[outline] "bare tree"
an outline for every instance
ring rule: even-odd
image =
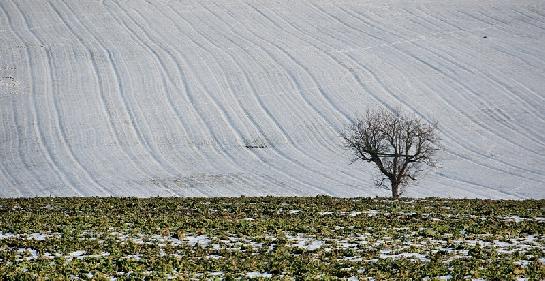
[[[375,164],[381,174],[380,179],[376,181],[377,186],[384,187],[384,180],[389,180],[393,198],[398,198],[404,191],[410,180],[416,180],[416,176],[427,166],[435,166],[434,156],[439,148],[439,139],[436,132],[437,123],[429,124],[416,117],[403,114],[398,110],[393,112],[383,109],[377,110],[368,110],[366,114],[347,127],[341,134],[346,149],[352,152],[353,157],[351,164],[359,160]]]

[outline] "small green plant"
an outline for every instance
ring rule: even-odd
[[[452,200],[428,198],[424,200],[371,198],[344,199],[321,196],[309,198],[264,197],[224,198],[58,198],[0,199],[0,280],[74,279],[119,280],[152,279],[235,279],[258,278],[297,279],[304,277],[312,279],[332,279],[373,277],[377,280],[440,279],[450,274],[455,280],[478,278],[490,280],[507,280],[521,278],[540,280],[545,279],[545,200],[508,201]]]

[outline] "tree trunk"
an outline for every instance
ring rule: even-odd
[[[399,187],[399,183],[396,183],[392,182],[391,184],[392,196],[394,199],[398,199],[400,196]]]

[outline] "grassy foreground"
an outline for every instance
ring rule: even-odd
[[[511,201],[425,199],[395,201],[384,199],[343,199],[320,196],[311,198],[158,198],[146,199],[124,198],[64,198],[0,199],[0,280],[73,279],[120,280],[161,279],[226,279],[270,278],[277,279],[322,279],[383,280],[387,279],[404,280],[469,280],[479,278],[487,280],[545,279],[545,200]]]

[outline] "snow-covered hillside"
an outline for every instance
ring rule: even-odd
[[[374,0],[195,0],[1,0],[0,13],[0,197],[35,196],[154,196],[309,195],[362,196],[389,195],[389,191],[373,188],[374,168],[360,164],[348,165],[349,157],[340,147],[338,133],[353,116],[375,106],[399,107],[427,119],[438,120],[445,150],[440,155],[441,168],[432,171],[406,194],[410,196],[480,197],[493,198],[545,198],[545,1],[432,0],[406,1]]]

